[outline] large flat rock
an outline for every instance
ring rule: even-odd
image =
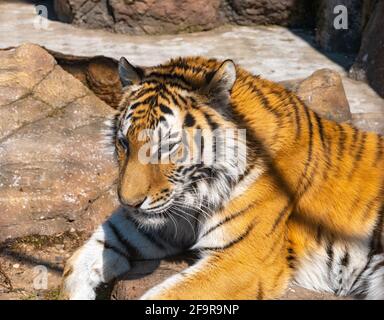
[[[102,143],[103,137],[104,121],[113,115],[113,109],[100,100],[83,84],[61,68],[50,54],[37,45],[27,44],[14,49],[0,50],[0,212],[0,242],[6,239],[33,234],[54,234],[75,228],[92,230],[116,205],[116,198],[114,194],[114,185],[117,175],[117,168],[112,155],[107,153]]]

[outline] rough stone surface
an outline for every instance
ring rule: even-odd
[[[0,51],[0,129],[0,236],[0,242],[6,239],[32,234],[55,234],[72,228],[93,229],[117,204],[114,192],[114,184],[117,172],[113,157],[104,150],[102,138],[103,121],[113,115],[113,110],[99,99],[79,81],[63,70],[56,62],[54,58],[39,46],[29,44],[13,49]]]
[[[140,34],[152,34],[173,33],[206,30],[219,26],[223,21],[219,8],[222,0],[213,0],[209,1],[201,0],[190,1],[186,0],[151,0],[137,1],[115,0],[88,1],[78,0],[55,0],[55,9],[59,18],[63,21],[70,22],[77,25],[89,28],[103,28],[117,32],[123,33]]]
[[[0,1],[0,42],[2,47],[17,46],[25,42],[33,42],[55,51],[80,56],[88,56],[101,55],[118,59],[124,55],[132,64],[147,65],[155,65],[175,56],[200,55],[222,59],[231,59],[253,73],[274,81],[305,78],[316,70],[323,68],[328,68],[336,71],[341,75],[352,113],[379,112],[384,111],[384,101],[368,84],[348,78],[347,67],[353,64],[353,60],[349,56],[332,53],[325,54],[317,49],[314,37],[309,33],[305,31],[294,30],[276,26],[242,27],[222,27],[211,31],[179,35],[143,36],[131,36],[124,34],[111,33],[103,30],[89,30],[72,25],[56,21],[48,20],[39,27],[36,23],[36,17],[31,3]]]
[[[355,127],[368,131],[370,131],[378,133],[384,136],[384,113],[355,113],[352,117],[352,122]]]
[[[231,1],[226,1],[225,12],[229,21],[242,25],[269,25],[273,24],[285,26],[298,26],[303,27],[312,25],[314,21],[314,10],[316,1],[294,0],[229,0]]]
[[[354,53],[358,51],[360,44],[362,31],[365,23],[365,10],[367,10],[367,4],[371,0],[320,0],[318,6],[316,33],[316,41],[324,50],[350,53]],[[334,12],[334,9],[341,4],[346,10],[347,16],[344,20],[347,24],[346,29],[336,29],[334,22],[339,22],[338,18],[343,11],[338,11]]]
[[[138,1],[116,0],[87,0],[54,0],[57,17],[62,21],[89,28],[102,28],[120,33],[141,34],[164,34],[208,30],[229,22],[244,25],[257,25],[274,24],[288,26],[306,25],[311,24],[313,13],[313,5],[307,1],[301,0],[214,0],[207,1],[203,0],[148,0]]]
[[[110,106],[116,109],[118,106],[122,93],[122,88],[118,73],[118,63],[115,59],[102,56],[88,57],[81,57],[64,54],[46,49],[56,60],[61,67],[75,77],[96,94],[96,96],[105,102]]]
[[[281,82],[289,89],[295,91],[304,102],[321,116],[339,122],[343,122],[351,120],[351,113],[340,75],[336,72],[328,69],[322,69],[317,71],[316,71],[310,76],[304,80],[288,81]]]
[[[366,81],[375,89],[377,93],[384,97],[384,57],[383,53],[384,47],[384,1],[382,0],[376,1],[368,23],[365,29],[360,50],[355,62],[350,71],[351,78]]]

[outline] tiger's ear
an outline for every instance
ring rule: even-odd
[[[144,72],[141,68],[137,67],[135,67],[128,62],[125,57],[121,57],[119,61],[118,68],[119,75],[121,83],[122,83],[123,87],[128,86],[134,84],[138,84],[142,81],[144,73]]]
[[[209,76],[207,80],[207,84],[204,91],[209,94],[229,94],[236,80],[236,68],[234,62],[231,60],[225,60],[221,65],[214,73]]]

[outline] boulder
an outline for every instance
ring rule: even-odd
[[[63,21],[67,21],[79,26],[90,28],[102,28],[117,32],[135,34],[156,34],[185,32],[206,30],[211,29],[219,25],[222,21],[219,9],[221,0],[214,0],[210,1],[198,0],[193,1],[183,0],[146,0],[140,1],[112,0],[108,1],[104,0],[95,1],[71,0],[55,0],[55,9],[59,18]]]
[[[229,3],[224,7],[226,16],[230,22],[242,25],[277,25],[294,27],[298,26],[302,28],[308,26],[313,26],[314,22],[315,6],[313,1],[298,0],[234,0],[226,2]]]
[[[52,55],[37,45],[27,44],[19,47],[0,51],[0,216],[0,242],[5,240],[32,234],[42,234],[49,235],[73,229],[84,230],[92,230],[99,223],[117,206],[115,191],[115,183],[117,176],[117,166],[112,155],[103,144],[102,130],[106,128],[103,122],[114,114],[114,110],[102,101],[79,81],[60,67]]]
[[[318,6],[316,24],[316,40],[320,47],[328,51],[332,51],[348,53],[356,53],[360,46],[362,31],[364,27],[366,16],[366,12],[368,9],[368,3],[372,0],[318,0]],[[346,29],[342,29],[335,27],[335,22],[338,23],[338,17],[341,13],[341,11],[334,12],[335,6],[342,5],[346,9],[345,13],[347,14],[344,20],[346,23]]]
[[[368,23],[364,31],[361,47],[355,62],[350,71],[350,76],[355,79],[368,82],[373,89],[384,98],[384,57],[383,53],[384,47],[384,18],[383,20],[384,12],[384,0],[376,0]]]
[[[208,1],[202,0],[144,0],[140,1],[124,0],[55,0],[54,5],[57,16],[62,21],[88,28],[101,28],[119,33],[140,34],[171,34],[183,32],[190,32],[208,30],[227,23],[232,23],[244,25],[257,25],[274,24],[288,26],[302,26],[313,25],[314,6],[306,0],[233,0],[229,1],[219,0],[212,0]]]
[[[193,259],[186,257],[181,257],[179,258],[160,261],[152,260],[145,263],[140,263],[140,266],[133,268],[130,273],[126,275],[124,279],[117,281],[111,293],[111,299],[118,300],[133,300],[138,299],[147,291],[167,278],[184,270],[191,264],[193,263]]]
[[[284,81],[280,83],[292,91],[294,91],[307,105],[321,116],[328,119],[340,122],[351,121],[351,114],[348,101],[344,89],[340,75],[336,72],[329,69],[321,69],[316,71],[306,79],[299,80]]]
[[[375,132],[380,134],[384,136],[384,112],[382,113],[357,113],[353,114],[352,118],[352,122],[354,126],[360,129],[367,131]]]
[[[122,95],[122,88],[118,73],[118,63],[115,59],[103,56],[86,57],[82,57],[64,54],[47,49],[46,49],[55,59],[61,67],[79,80],[92,91],[99,98],[105,102],[110,106],[117,109],[119,103]]]

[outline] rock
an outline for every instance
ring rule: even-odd
[[[320,69],[307,78],[303,80],[284,81],[280,83],[291,90],[296,92],[299,97],[313,110],[323,117],[339,122],[343,122],[351,120],[351,113],[340,75],[336,72],[329,69]]]
[[[56,60],[61,67],[78,79],[91,90],[102,100],[112,107],[116,109],[120,101],[122,94],[122,88],[118,73],[118,62],[114,59],[103,56],[87,57],[81,57],[64,54],[47,49],[46,49]]]
[[[313,25],[314,17],[314,3],[310,1],[300,0],[234,0],[228,1],[228,5],[224,8],[229,21],[242,25],[268,25],[297,26],[304,27]]]
[[[59,18],[63,21],[69,21],[76,25],[91,28],[102,28],[117,32],[136,34],[151,34],[172,33],[207,30],[217,26],[222,22],[221,15],[219,11],[221,0],[214,0],[210,1],[200,0],[191,1],[185,0],[145,0],[141,1],[121,0],[100,1],[66,0],[55,0],[55,7]]]
[[[32,234],[52,235],[74,228],[78,230],[91,230],[105,218],[117,205],[114,185],[117,175],[117,167],[112,155],[107,153],[101,141],[103,137],[101,132],[105,127],[103,122],[114,114],[114,110],[99,99],[79,81],[60,67],[49,53],[37,45],[27,44],[17,48],[0,51],[0,129],[0,242],[5,240]]]
[[[85,27],[97,29],[103,28],[112,30],[114,23],[114,19],[111,13],[109,3],[111,1],[103,0],[54,0],[54,6],[55,12],[57,16],[61,21],[66,22]]]
[[[316,39],[320,47],[328,51],[332,51],[350,53],[355,53],[358,51],[360,44],[362,31],[364,27],[369,2],[373,2],[370,0],[319,0],[319,3],[316,27]],[[347,24],[345,29],[335,28],[335,22],[338,23],[341,11],[334,12],[335,6],[341,5],[345,7],[347,15],[344,20]]]
[[[134,34],[168,34],[208,30],[230,22],[243,25],[254,25],[275,24],[287,26],[313,25],[314,6],[306,0],[234,0],[230,1],[218,0],[197,0],[193,1],[185,0],[144,0],[140,1],[124,0],[101,0],[97,1],[91,0],[55,0],[55,9],[59,20],[88,28],[101,28],[116,32]]]
[[[384,113],[355,113],[352,117],[352,121],[353,125],[360,129],[367,131],[371,131],[384,135]]]
[[[375,2],[368,24],[365,29],[359,53],[353,66],[350,71],[350,76],[357,80],[367,81],[376,92],[384,98],[384,55],[382,54],[384,49],[384,35],[383,31],[384,27],[384,0],[379,0]]]
[[[139,298],[148,290],[161,282],[165,279],[187,268],[192,262],[191,260],[181,258],[176,260],[148,261],[133,269],[124,279],[117,281],[111,293],[111,298],[117,300],[134,300]]]

